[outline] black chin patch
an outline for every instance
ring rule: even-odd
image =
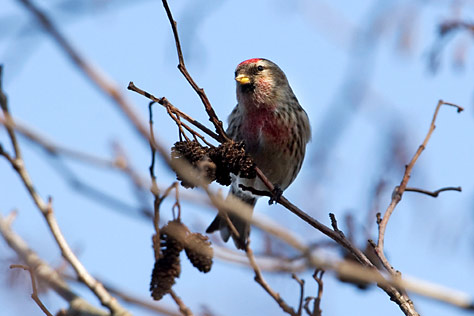
[[[240,89],[242,93],[249,93],[254,92],[255,89],[255,85],[253,83],[250,83],[246,84],[240,85]]]

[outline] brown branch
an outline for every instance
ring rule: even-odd
[[[38,146],[54,159],[56,160],[51,163],[52,167],[61,175],[68,184],[78,192],[103,204],[108,204],[114,210],[126,210],[125,214],[130,216],[130,210],[136,210],[136,208],[80,179],[62,160],[63,157],[68,158],[99,168],[103,168],[121,172],[132,180],[135,187],[139,190],[148,189],[148,184],[143,181],[134,170],[130,168],[130,164],[122,157],[118,156],[112,159],[104,158],[56,143],[48,139],[48,137],[40,135],[37,131],[17,122],[11,116],[11,120],[7,122],[4,118],[0,117],[0,124],[6,127],[10,127],[17,133]],[[11,163],[13,163],[14,158],[9,155],[0,144],[0,155],[4,156]],[[140,211],[149,219],[152,218],[152,213],[144,209]]]
[[[28,271],[30,275],[32,286],[32,292],[31,297],[40,308],[43,312],[45,314],[49,316],[53,316],[42,302],[39,297],[38,295],[35,277],[33,272],[31,268],[27,266],[18,264],[9,265],[11,269],[18,268]]]
[[[182,315],[172,311],[166,307],[151,303],[149,299],[143,299],[115,288],[110,285],[104,284],[104,285],[108,291],[124,301],[146,309],[155,312],[166,315],[173,316],[177,316]]]
[[[53,214],[51,197],[47,204],[37,192],[21,157],[21,151],[19,146],[13,128],[10,137],[16,152],[16,157],[10,160],[4,151],[0,151],[0,154],[6,157],[22,181],[33,201],[45,219],[56,242],[59,247],[64,258],[69,262],[76,272],[78,276],[90,289],[94,293],[104,306],[117,315],[130,315],[103,287],[100,283],[99,283],[90,275],[71,249],[65,239]],[[8,108],[2,107],[5,118],[9,116]]]
[[[170,290],[169,294],[170,294],[172,298],[178,306],[181,313],[185,316],[193,316],[193,314],[191,310],[186,306],[182,300],[174,291],[175,290]]]
[[[407,192],[415,192],[425,194],[434,197],[438,197],[439,193],[447,191],[455,191],[462,192],[462,188],[460,187],[447,187],[439,189],[435,191],[429,191],[417,188],[406,187],[405,190]]]
[[[133,82],[129,82],[128,89],[142,95],[151,100],[165,107],[165,108],[169,108],[171,112],[175,113],[204,132],[208,135],[215,139],[215,140],[220,141],[220,136],[202,124],[171,104],[165,97],[158,98],[151,94],[137,87]]]
[[[85,74],[88,79],[116,104],[124,115],[128,118],[138,133],[142,135],[146,140],[150,141],[151,137],[146,127],[129,102],[126,100],[118,86],[101,71],[83,58],[73,46],[58,29],[47,15],[43,12],[29,0],[18,0],[29,10],[38,21],[47,33],[49,33],[53,39],[77,67],[81,71]],[[161,146],[155,142],[153,145],[156,151],[159,152],[165,162],[170,166],[171,163],[166,150]]]
[[[293,308],[288,305],[281,297],[279,293],[275,292],[264,279],[260,269],[257,264],[254,257],[253,252],[250,247],[248,242],[246,246],[245,251],[249,260],[249,262],[253,269],[255,273],[254,280],[276,301],[283,311],[293,316],[297,316],[300,315],[296,313]]]
[[[171,11],[168,5],[167,0],[162,0],[164,7],[171,25],[175,41],[179,63],[178,68],[191,86],[196,92],[199,96],[203,104],[211,122],[212,122],[219,137],[218,141],[223,142],[231,140],[226,134],[223,128],[222,121],[219,120],[207,97],[203,89],[198,86],[189,73],[185,65],[178,33],[177,26],[177,22],[173,18]]]
[[[331,226],[332,226],[334,231],[339,234],[343,237],[344,237],[344,235],[342,231],[338,228],[338,225],[337,220],[334,214],[333,213],[329,213],[330,220],[331,222]]]
[[[169,108],[167,108],[168,115],[173,119],[178,127],[179,133],[180,142],[182,138],[181,136],[185,136],[184,137],[188,143],[190,140],[186,135],[183,128],[183,124],[181,121],[179,116],[171,112]]]
[[[303,302],[304,296],[304,284],[305,284],[304,280],[300,279],[295,273],[292,273],[292,278],[299,284],[300,288],[300,297],[298,307],[297,315],[300,316],[302,315]]]
[[[160,303],[152,302],[148,299],[144,299],[116,287],[101,280],[101,282],[108,291],[113,294],[117,297],[126,302],[148,310],[154,312],[165,315],[172,316],[180,316],[181,314],[174,311]],[[69,281],[80,283],[76,278],[69,274],[62,273],[61,276],[65,279]]]
[[[439,37],[433,43],[429,57],[429,61],[430,65],[432,71],[436,71],[439,65],[440,61],[440,56],[444,47],[446,47],[450,40],[454,37],[450,35],[453,35],[457,32],[464,30],[474,35],[474,23],[469,23],[464,21],[451,20],[445,21],[440,24],[438,29],[439,33]]]
[[[441,36],[444,36],[449,33],[456,30],[461,30],[463,29],[474,33],[474,23],[470,23],[463,21],[445,21],[439,25],[439,32]]]
[[[2,110],[4,115],[4,119],[7,124],[5,125],[15,153],[15,158],[21,159],[21,153],[19,149],[18,142],[15,135],[14,130],[11,125],[13,125],[13,121],[9,111],[8,104],[8,100],[6,95],[3,90],[3,65],[0,64],[0,107]]]
[[[132,315],[121,306],[115,298],[110,295],[100,282],[97,281],[86,269],[74,253],[66,241],[54,216],[51,197],[45,209],[40,209],[43,214],[54,237],[61,251],[62,255],[74,269],[78,277],[96,296],[100,301],[103,306],[107,307],[110,311],[116,315]]]
[[[1,118],[0,116],[0,125],[4,125],[6,128],[16,132],[30,141],[38,145],[49,154],[53,156],[63,155],[70,158],[95,166],[103,168],[120,168],[115,161],[104,158],[68,147],[63,145],[57,144],[51,141],[44,136],[39,135],[39,132],[19,123],[14,121],[10,114],[9,119]],[[15,136],[15,143],[18,143]]]
[[[400,276],[400,272],[395,270],[388,261],[384,253],[384,241],[386,228],[389,220],[396,207],[401,200],[403,194],[406,190],[406,187],[411,175],[411,172],[416,162],[423,151],[426,147],[429,140],[435,128],[435,124],[438,113],[442,105],[448,105],[457,108],[458,113],[464,109],[452,103],[448,103],[440,100],[437,105],[427,134],[422,144],[418,148],[410,162],[406,167],[404,175],[399,186],[395,188],[391,201],[381,220],[377,219],[379,232],[377,244],[375,248],[375,253],[387,271],[392,275],[398,277]],[[408,306],[414,307],[407,294],[403,291],[399,291],[399,293]],[[413,309],[415,313],[417,312]]]
[[[316,298],[315,299],[313,308],[313,312],[312,316],[320,316],[322,315],[322,311],[320,307],[320,303],[322,298],[323,290],[323,283],[322,278],[324,274],[324,272],[326,271],[317,269],[314,273],[313,276],[318,285],[318,293]]]
[[[70,309],[80,312],[78,315],[89,315],[106,316],[110,314],[93,306],[73,292],[68,285],[58,273],[45,262],[39,258],[35,252],[29,248],[25,241],[11,229],[12,216],[9,218],[3,218],[0,214],[0,233],[9,246],[25,264],[33,270],[39,280],[43,282],[53,289],[60,296],[69,303]]]
[[[408,165],[406,166],[404,175],[400,184],[395,190],[392,199],[383,216],[378,226],[379,227],[379,231],[376,251],[388,272],[393,272],[393,267],[391,267],[384,255],[384,240],[386,228],[390,217],[401,199],[411,175],[411,172],[416,162],[428,143],[435,128],[435,124],[438,113],[442,105],[448,105],[456,108],[459,114],[463,109],[463,108],[451,103],[445,102],[440,99],[437,105],[428,131],[422,144],[418,148]]]

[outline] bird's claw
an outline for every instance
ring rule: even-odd
[[[271,198],[270,196],[269,205],[271,205],[275,203],[279,200],[283,193],[283,191],[279,186],[275,185],[274,188],[271,193],[272,194]]]

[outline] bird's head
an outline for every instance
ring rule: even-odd
[[[286,77],[282,70],[274,63],[266,59],[260,58],[254,58],[241,62],[237,67],[235,73],[235,79],[237,83],[237,96],[239,103],[249,104],[250,102],[254,106],[258,107],[262,105],[271,106],[275,106],[278,104],[278,100],[287,89],[289,85]]]

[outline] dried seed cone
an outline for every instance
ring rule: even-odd
[[[231,181],[230,172],[245,178],[254,178],[256,175],[255,164],[251,158],[245,153],[244,142],[227,142],[222,144],[218,147],[209,149],[209,156],[216,166],[216,181],[223,185],[230,185]]]
[[[203,158],[207,154],[208,148],[202,146],[195,140],[191,141],[180,141],[176,142],[172,148],[172,158],[184,158],[192,164],[194,164]]]
[[[184,240],[186,233],[186,227],[180,223],[175,221],[174,220],[161,229],[160,236],[160,244],[161,254],[155,264],[152,273],[152,278],[150,284],[151,295],[155,300],[159,300],[170,291],[175,282],[175,278],[179,277],[181,271],[179,254],[183,250],[184,244]],[[155,251],[156,249],[156,238],[153,238]]]
[[[210,271],[212,266],[213,250],[209,241],[209,238],[198,233],[189,234],[186,240],[185,251],[188,258],[195,268],[202,272],[206,273]]]
[[[195,167],[201,167],[203,162],[211,162],[207,156],[209,149],[208,147],[203,147],[198,141],[194,140],[192,141],[180,141],[175,143],[171,150],[171,155],[172,159],[185,159]],[[205,166],[205,177],[208,183],[214,181],[215,177],[215,172],[214,168],[210,168],[208,163],[206,168]],[[193,188],[194,186],[182,179],[178,175],[177,179],[181,181],[181,186],[188,188]]]

